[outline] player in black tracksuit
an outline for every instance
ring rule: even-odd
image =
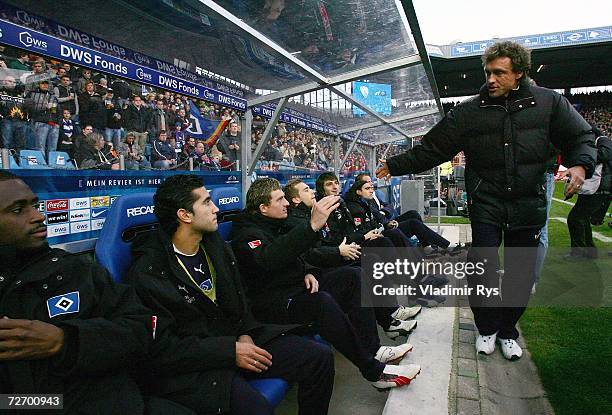
[[[190,175],[174,175],[159,187],[155,197],[155,212],[160,221],[161,229],[134,242],[133,251],[136,258],[128,276],[141,298],[157,315],[159,337],[155,342],[148,384],[153,393],[180,402],[201,414],[226,413],[245,415],[273,414],[273,410],[267,402],[246,380],[264,378],[279,378],[298,383],[299,414],[326,414],[333,387],[333,357],[329,347],[290,333],[298,325],[261,324],[254,318],[249,309],[235,258],[229,246],[216,231],[216,213],[218,209],[211,200],[199,177]]]
[[[141,364],[150,349],[152,313],[139,302],[133,290],[129,286],[113,283],[105,269],[59,249],[51,249],[46,241],[45,217],[36,210],[38,200],[28,186],[14,175],[0,171],[0,191],[3,196],[0,202],[0,317],[0,342],[0,393],[20,394],[63,394],[63,414],[143,414],[147,405],[137,385],[128,372]],[[179,406],[167,403],[158,413],[184,413]],[[155,410],[150,407],[145,412],[150,413]]]
[[[332,277],[307,264],[302,255],[318,244],[320,230],[329,214],[337,206],[337,198],[329,198],[319,202],[309,222],[291,228],[285,220],[288,203],[277,181],[273,179],[259,179],[252,184],[247,195],[247,211],[233,220],[232,244],[248,289],[248,294],[255,316],[262,321],[281,323],[315,323],[316,330],[339,351],[358,367],[365,378],[374,382],[374,386],[384,388],[402,385],[385,379],[385,375],[398,374],[397,367],[382,363],[394,361],[412,347],[404,345],[391,348],[380,347],[374,314],[361,307],[359,282],[352,273],[338,273]]]

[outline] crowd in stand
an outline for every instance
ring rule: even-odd
[[[0,84],[1,148],[9,148],[18,160],[21,149],[39,150],[47,157],[51,151],[63,151],[80,168],[119,169],[119,155],[124,155],[126,169],[189,169],[188,158],[194,159],[194,168],[210,170],[235,169],[240,156],[241,133],[240,128],[241,113],[203,100],[194,100],[176,93],[146,87],[90,70],[18,50],[4,50],[0,62]],[[281,123],[261,155],[258,167],[265,170],[277,170],[281,168],[302,168],[312,170],[326,170],[333,166],[333,137]],[[213,147],[189,134],[191,105],[196,105],[203,118],[216,121],[228,121],[227,130]],[[359,144],[347,159],[343,169],[344,173],[366,169],[364,145]],[[252,150],[254,151],[263,134],[265,120],[256,116],[252,134]],[[348,146],[348,141],[343,139],[340,154],[342,160]]]
[[[48,156],[51,151],[64,151],[81,167],[109,169],[117,165],[119,154],[126,156],[126,168],[168,168],[185,167],[185,154],[196,159],[196,165],[214,169],[231,167],[232,163],[226,155],[215,146],[204,153],[197,154],[197,142],[190,141],[189,131],[191,105],[196,105],[203,116],[214,121],[239,121],[240,114],[231,109],[200,100],[194,100],[182,95],[166,91],[145,90],[142,85],[129,83],[122,79],[110,77],[103,73],[96,73],[87,68],[77,68],[71,64],[47,59],[25,51],[5,49],[0,57],[0,100],[1,134],[0,148],[9,148],[18,157],[21,149],[37,150]]]

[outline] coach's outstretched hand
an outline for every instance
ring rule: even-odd
[[[389,171],[388,166],[385,159],[380,159],[379,161],[382,165],[377,169],[375,173],[377,178],[385,179],[387,180],[391,178],[391,175]]]
[[[316,232],[320,230],[325,224],[329,216],[339,205],[340,197],[331,195],[325,197],[318,201],[314,201],[311,212],[311,216],[310,223],[312,229]]]

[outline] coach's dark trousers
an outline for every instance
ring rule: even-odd
[[[474,275],[468,277],[469,286],[473,289],[472,294],[469,299],[478,331],[482,335],[490,335],[497,332],[498,337],[505,339],[518,339],[516,324],[525,310],[535,278],[535,265],[540,229],[504,230],[499,226],[474,221],[471,225],[472,231],[472,246],[468,255],[468,261],[482,261],[485,265],[485,274],[481,276]],[[503,239],[504,245],[504,272],[501,285],[501,295],[490,298],[477,294],[476,290],[478,285],[483,285],[489,288],[499,287],[499,249]]]

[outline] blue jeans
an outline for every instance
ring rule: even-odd
[[[3,140],[3,147],[13,149],[18,152],[22,149],[26,149],[26,122],[24,121],[6,118],[2,120],[1,132]]]
[[[546,185],[547,207],[547,222],[541,230],[537,256],[536,261],[535,269],[536,283],[540,281],[540,275],[542,271],[547,251],[548,245],[548,216],[549,216],[554,188],[554,173],[546,173]]]
[[[114,148],[117,149],[121,140],[122,136],[122,130],[121,128],[117,129],[106,128],[104,132],[105,141],[110,142],[112,141]]]
[[[35,144],[34,149],[43,152],[46,156],[51,151],[56,151],[59,135],[59,126],[52,126],[46,123],[40,122],[35,122],[34,124]]]

